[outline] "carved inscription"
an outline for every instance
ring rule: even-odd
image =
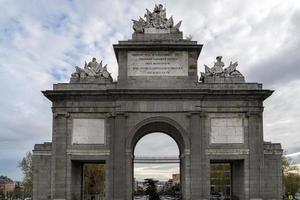
[[[129,51],[128,54],[128,76],[188,76],[188,53],[185,51]]]

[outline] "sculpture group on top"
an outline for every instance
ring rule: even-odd
[[[230,65],[226,68],[224,68],[225,65],[223,61],[222,60],[222,56],[217,56],[216,58],[217,62],[215,62],[213,67],[211,67],[211,68],[206,65],[204,65],[205,67],[205,73],[201,73],[200,81],[205,79],[205,77],[243,77],[243,75],[236,69],[238,65],[238,62],[233,62],[235,63],[230,62]]]
[[[77,66],[75,67],[76,71],[71,76],[72,79],[94,79],[105,79],[112,80],[112,78],[110,74],[107,70],[107,65],[103,66],[102,61],[99,64],[96,60],[96,58],[93,58],[89,63],[85,62],[85,64],[83,68],[81,68]]]
[[[162,7],[164,6],[160,4],[159,5],[155,5],[153,12],[152,12],[147,9],[145,10],[147,11],[145,15],[144,16],[146,20],[144,20],[141,16],[139,20],[132,20],[133,22],[133,28],[136,33],[144,33],[145,31],[145,29],[149,29],[153,28],[158,29],[171,29],[177,31],[175,32],[179,32],[180,24],[181,26],[181,21],[179,22],[174,26],[174,22],[172,17],[171,17],[168,19],[167,20],[166,13],[166,9]]]

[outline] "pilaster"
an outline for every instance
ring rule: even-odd
[[[129,189],[126,186],[126,146],[125,142],[126,132],[126,121],[127,115],[123,112],[116,112],[114,115],[115,121],[114,125],[113,141],[114,139],[113,146],[113,155],[114,159],[113,174],[114,179],[113,184],[113,199],[116,200],[125,200],[127,195],[126,196],[126,191]]]
[[[249,199],[262,199],[261,192],[261,187],[262,171],[261,171],[263,164],[263,139],[262,118],[262,113],[260,112],[249,112],[247,113],[249,128],[249,160],[248,164],[249,174]]]
[[[191,112],[188,116],[190,119],[190,126],[191,148],[191,154],[190,158],[191,168],[191,199],[208,199],[207,191],[208,185],[207,187],[208,179],[207,173],[203,173],[203,171],[207,172],[207,162],[208,162],[204,153],[205,151],[205,147],[206,141],[205,143],[206,136],[205,132],[204,121],[203,121],[205,117],[204,113],[199,111],[200,112]]]
[[[52,187],[51,195],[53,200],[59,199],[62,200],[66,199],[67,191],[67,156],[66,152],[67,144],[67,120],[70,115],[66,112],[54,112],[53,117],[53,135],[52,142],[53,140],[52,147],[52,168],[51,172],[52,174],[51,189]]]

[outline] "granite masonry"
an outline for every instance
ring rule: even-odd
[[[119,75],[115,83],[106,67],[95,59],[81,67],[77,67],[71,76],[70,83],[59,83],[54,85],[52,90],[42,92],[52,102],[53,122],[52,143],[36,144],[33,151],[34,173],[33,200],[82,200],[82,163],[106,163],[105,199],[110,200],[133,200],[133,153],[135,145],[141,137],[153,132],[162,132],[171,136],[178,144],[180,151],[180,176],[182,200],[210,200],[210,164],[217,162],[231,163],[232,169],[231,199],[250,200],[280,200],[282,195],[281,145],[263,141],[263,101],[271,95],[273,91],[263,88],[262,84],[245,82],[244,76],[237,70],[238,62],[230,63],[226,68],[221,56],[217,56],[215,64],[211,67],[205,66],[205,72],[198,78],[197,61],[203,45],[185,38],[180,30],[181,21],[175,25],[172,18],[167,18],[165,8],[161,5],[156,5],[153,11],[147,10],[145,17],[133,21],[134,32],[131,40],[121,41],[113,46],[118,64]]]

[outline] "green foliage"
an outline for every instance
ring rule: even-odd
[[[286,190],[286,192],[292,194],[293,196],[299,191],[300,187],[300,175],[296,173],[289,173],[284,176],[284,182]]]
[[[231,167],[230,163],[211,163],[210,166],[210,179],[212,190],[211,192],[216,192],[221,193],[224,195],[229,195],[228,192],[228,188],[232,187],[231,186]]]
[[[13,194],[14,199],[22,198],[23,196],[23,190],[19,182],[17,182],[15,186],[15,188]]]
[[[154,180],[150,178],[151,179],[145,179],[144,183],[143,183],[146,187],[145,194],[148,195],[149,195],[149,200],[160,200],[159,195],[156,188],[156,185],[155,184],[159,181],[155,180]]]
[[[24,190],[24,196],[27,197],[32,197],[33,179],[33,168],[32,157],[32,153],[30,152],[28,152],[24,158],[23,156],[23,158],[19,164],[19,166],[22,171],[23,175],[23,179],[22,183]]]
[[[295,164],[292,160],[292,159],[285,156],[282,157],[283,177],[283,181],[286,193],[287,194],[292,194],[293,196],[299,191],[300,187],[300,178],[299,169],[298,167],[293,164]]]
[[[299,171],[299,170],[297,166],[295,166],[295,162],[293,162],[293,161],[290,157],[282,156],[282,165],[284,174],[294,171]]]
[[[99,194],[104,195],[105,191],[105,165],[103,164],[84,164],[83,168],[84,180],[84,191],[85,195],[92,195]]]
[[[142,187],[138,186],[136,191],[134,191],[134,195],[136,196],[145,195],[145,192]]]
[[[163,192],[164,195],[175,196],[181,195],[180,194],[180,184],[176,183],[178,184],[173,185]]]
[[[5,196],[4,192],[4,188],[0,187],[0,199],[3,199]]]

